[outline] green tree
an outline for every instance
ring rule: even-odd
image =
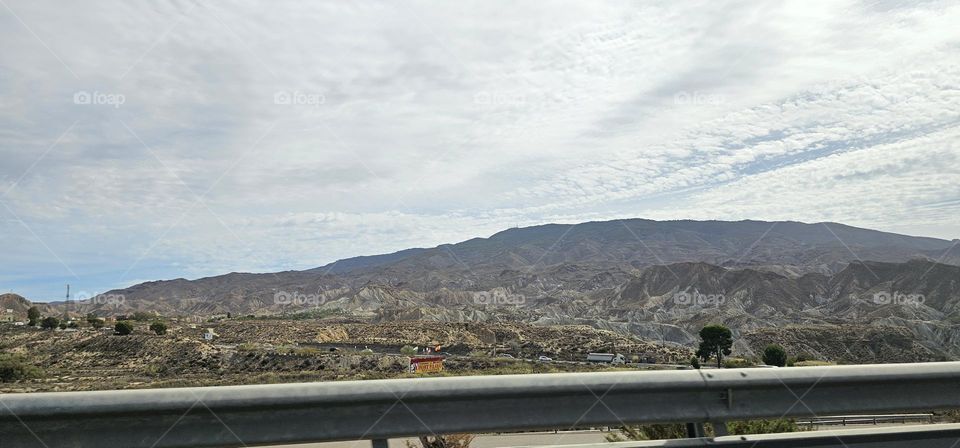
[[[101,318],[94,318],[90,320],[88,320],[88,321],[92,328],[96,329],[100,329],[104,327],[105,325],[105,320]]]
[[[710,357],[715,356],[717,361],[717,366],[719,369],[722,365],[723,356],[731,354],[731,348],[733,343],[732,334],[729,328],[718,324],[704,326],[699,333],[701,340],[697,353],[701,360],[708,361]]]
[[[51,316],[44,318],[41,322],[41,328],[46,329],[54,329],[60,326],[60,321],[58,318]]]
[[[30,326],[36,326],[41,316],[39,309],[35,306],[31,306],[28,310],[27,314]]]
[[[400,349],[400,353],[403,355],[408,356],[415,356],[417,353],[417,349],[414,347],[410,345],[405,345]]]
[[[149,329],[157,335],[165,335],[167,331],[167,325],[160,321],[156,321],[150,324]]]
[[[764,349],[763,358],[763,362],[767,365],[780,367],[784,367],[787,363],[787,354],[783,347],[775,344],[771,344]]]
[[[134,328],[132,323],[128,321],[120,321],[115,324],[114,329],[117,335],[128,335],[132,333]]]
[[[701,365],[698,357],[697,356],[693,356],[690,360],[690,365],[695,369],[700,369]]]

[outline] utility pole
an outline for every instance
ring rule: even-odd
[[[66,286],[66,302],[64,308],[64,314],[63,319],[65,323],[69,318],[69,310],[71,301],[70,300],[70,286],[68,283]]]

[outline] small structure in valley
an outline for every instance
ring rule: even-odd
[[[212,341],[217,335],[216,334],[212,328],[206,328],[203,334],[203,339],[208,341]]]
[[[444,356],[415,356],[410,358],[409,372],[414,373],[418,373],[439,372],[443,370],[443,364]]]

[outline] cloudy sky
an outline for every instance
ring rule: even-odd
[[[39,301],[60,298],[65,284],[88,294],[149,280],[317,267],[336,259],[486,236],[508,227],[626,217],[830,221],[911,234],[960,239],[960,3],[931,1],[709,2],[302,2],[90,1],[0,0],[0,287]]]

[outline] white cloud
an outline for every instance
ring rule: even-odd
[[[0,241],[6,250],[4,286],[44,299],[68,279],[94,291],[131,279],[210,275],[224,271],[308,268],[343,257],[460,240],[516,225],[622,216],[830,220],[911,233],[957,238],[957,133],[960,111],[959,6],[950,2],[888,3],[883,2],[642,4],[632,2],[496,3],[404,3],[374,2],[282,5],[245,2],[228,7],[191,1],[145,2],[114,1],[57,5],[7,0],[13,13],[0,9],[0,120],[0,202]],[[124,100],[120,103],[73,104],[78,91]]]

